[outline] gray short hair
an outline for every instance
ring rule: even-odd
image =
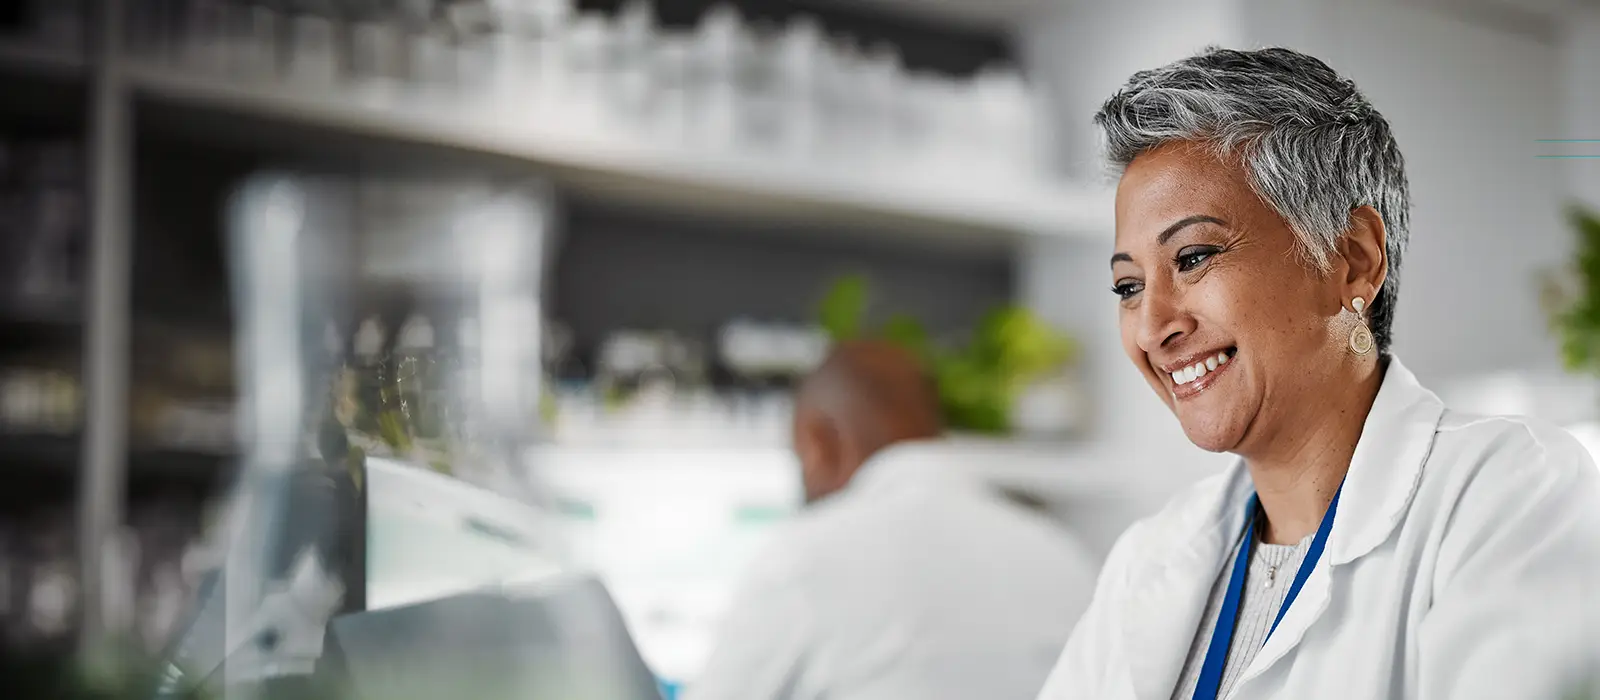
[[[1288,223],[1298,239],[1298,251],[1314,268],[1327,272],[1331,255],[1350,225],[1350,211],[1369,204],[1381,214],[1387,230],[1388,278],[1370,305],[1370,323],[1380,352],[1388,353],[1401,263],[1409,231],[1409,193],[1403,158],[1387,121],[1354,85],[1317,58],[1279,47],[1246,52],[1211,47],[1199,54],[1156,69],[1137,72],[1096,114],[1093,121],[1101,128],[1107,160],[1118,174],[1142,153],[1168,142],[1187,141],[1208,145],[1222,158],[1241,159],[1254,191]]]

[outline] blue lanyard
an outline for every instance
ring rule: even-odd
[[[1259,507],[1258,497],[1252,493],[1247,506],[1248,514],[1243,541],[1234,562],[1224,602],[1211,638],[1194,695],[1193,700],[1215,700],[1218,696],[1225,662],[1234,632],[1254,538],[1253,529]],[[1330,504],[1311,543],[1265,641],[1276,628],[1306,582],[1319,560],[1331,531],[1342,488],[1342,483]]]

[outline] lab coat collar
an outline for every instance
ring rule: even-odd
[[[972,475],[954,456],[947,441],[943,439],[927,439],[902,441],[883,448],[869,458],[858,470],[844,491],[848,493],[872,496],[887,490],[899,489],[909,484],[938,484],[967,483]]]
[[[1443,409],[1442,401],[1420,384],[1398,359],[1390,356],[1383,383],[1366,420],[1348,472],[1325,555],[1328,566],[1319,566],[1238,684],[1263,672],[1292,649],[1326,608],[1330,597],[1330,568],[1349,563],[1381,545],[1404,517],[1418,486]],[[1167,551],[1151,552],[1142,570],[1130,571],[1130,591],[1125,612],[1128,649],[1142,650],[1130,658],[1136,695],[1141,698],[1169,698],[1188,653],[1213,586],[1246,520],[1245,505],[1254,488],[1241,458],[1222,476],[1198,485],[1167,527],[1174,527],[1166,536],[1156,533],[1149,541],[1170,543]]]
[[[1416,492],[1444,410],[1443,402],[1432,392],[1421,386],[1413,374],[1394,357],[1390,357],[1383,384],[1366,420],[1347,474],[1327,552],[1333,565],[1346,564],[1370,552],[1386,541],[1404,517]]]
[[[1129,591],[1123,612],[1124,649],[1137,650],[1129,654],[1130,677],[1137,699],[1158,700],[1170,697],[1193,642],[1209,596],[1228,550],[1244,523],[1243,505],[1251,490],[1248,474],[1237,464],[1219,478],[1206,480],[1187,496],[1187,503],[1171,522],[1151,521],[1152,533],[1141,541],[1154,550],[1136,560],[1143,565],[1130,568],[1128,581]]]

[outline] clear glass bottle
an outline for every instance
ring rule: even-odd
[[[412,451],[411,457],[426,464],[443,473],[450,473],[450,458],[436,403],[437,394],[434,327],[426,316],[418,314],[408,319],[398,334],[394,359],[394,389],[397,409],[407,432]]]
[[[740,101],[740,70],[743,66],[747,38],[742,18],[735,7],[719,4],[703,15],[694,35],[690,72],[693,82],[690,91],[692,138],[696,144],[715,149],[727,149],[735,146],[739,127]]]
[[[382,438],[383,430],[380,420],[385,404],[385,388],[387,372],[385,348],[387,337],[382,320],[375,316],[363,320],[353,340],[353,365],[355,389],[355,411],[353,428],[361,434],[369,449],[387,444]]]

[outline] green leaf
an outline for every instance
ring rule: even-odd
[[[952,428],[981,433],[1004,433],[1009,427],[1011,393],[1003,378],[996,373],[992,365],[988,365],[975,356],[956,356],[944,358],[934,369],[947,422]]]
[[[947,424],[954,429],[982,433],[1006,433],[1010,427],[1010,410],[1019,391],[1029,382],[1060,368],[1077,357],[1077,344],[1022,306],[1005,306],[985,315],[965,347],[947,348],[934,343],[923,323],[905,313],[892,316],[874,336],[907,348],[930,366],[936,382]],[[867,280],[857,274],[836,279],[818,307],[819,323],[834,342],[862,338],[869,294]]]
[[[820,303],[817,311],[819,324],[835,342],[860,338],[869,292],[866,277],[859,275],[847,275],[835,281]]]
[[[1577,241],[1571,268],[1573,281],[1565,287],[1546,296],[1558,308],[1553,315],[1552,325],[1559,339],[1563,364],[1571,371],[1600,373],[1600,218],[1578,207],[1568,209],[1568,218],[1575,231]]]
[[[921,322],[907,315],[899,314],[889,319],[881,332],[882,337],[887,341],[900,345],[926,361],[932,359],[933,349],[926,329]]]
[[[1008,307],[991,314],[985,321],[975,342],[975,355],[993,363],[997,370],[1013,380],[1025,382],[1056,369],[1074,357],[1076,349],[1070,338],[1058,332],[1027,309],[1019,307]]]

